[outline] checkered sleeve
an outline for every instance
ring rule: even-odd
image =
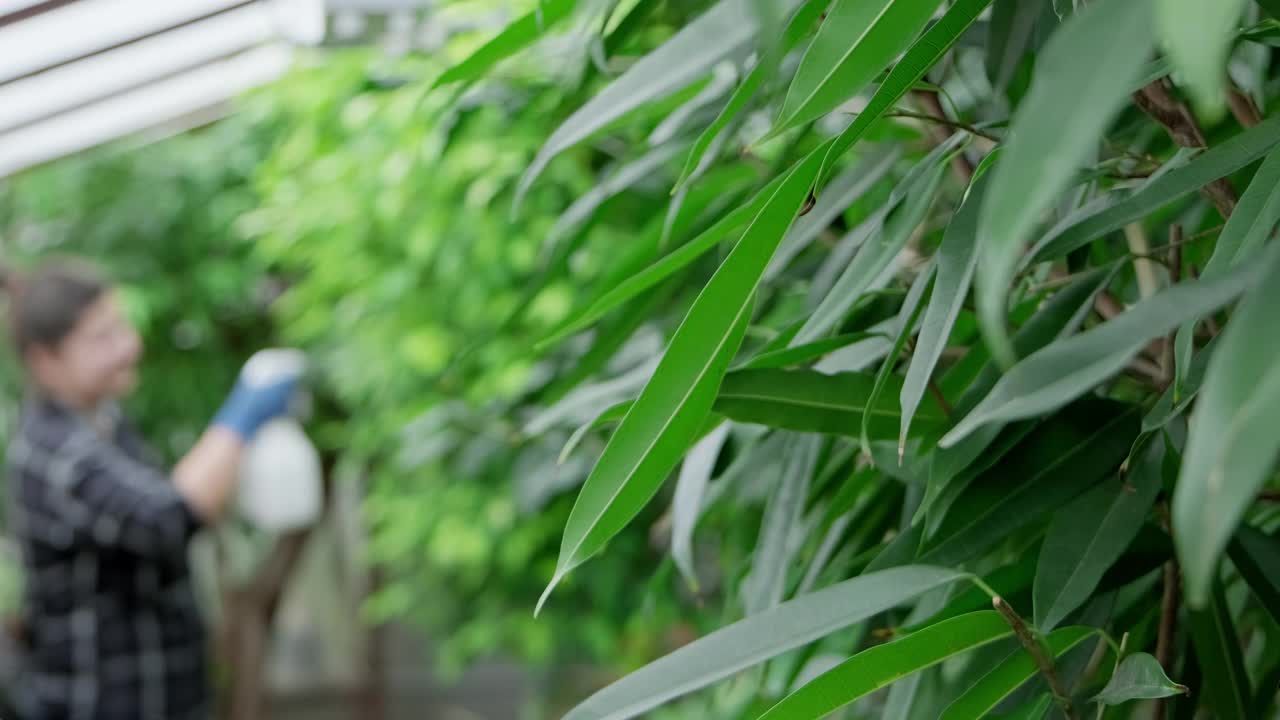
[[[77,541],[109,549],[120,549],[149,559],[181,561],[185,557],[187,542],[199,528],[200,521],[166,475],[160,471],[138,461],[111,445],[91,442],[73,443],[73,447],[53,458],[49,470],[48,499],[50,507],[61,521],[66,523]]]

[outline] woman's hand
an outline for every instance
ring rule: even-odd
[[[287,412],[297,384],[305,369],[305,357],[297,350],[264,350],[254,355],[245,366],[235,387],[214,419],[213,425],[231,430],[244,441],[249,441],[263,424]]]

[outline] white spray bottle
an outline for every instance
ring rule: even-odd
[[[310,400],[304,391],[297,391],[290,414],[268,422],[253,437],[242,458],[237,503],[240,513],[259,529],[272,532],[284,532],[310,526],[322,513],[323,491],[319,454],[303,431],[299,417],[305,415]],[[306,357],[297,350],[266,350],[253,355],[244,370],[243,381],[256,385],[273,383],[283,377],[300,375],[305,371]]]

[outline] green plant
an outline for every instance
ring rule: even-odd
[[[437,82],[461,97],[510,82],[528,63],[500,61],[591,29],[592,67],[540,110],[563,118],[524,172],[513,199],[517,224],[546,212],[538,196],[593,152],[621,156],[581,190],[584,200],[660,177],[671,196],[634,215],[616,206],[574,203],[558,223],[581,227],[641,217],[612,253],[594,255],[592,275],[553,274],[593,288],[529,356],[550,369],[501,412],[510,417],[565,397],[568,388],[615,377],[563,453],[581,457],[578,440],[608,433],[564,526],[559,558],[539,606],[555,613],[560,583],[624,590],[587,560],[611,556],[658,507],[669,507],[650,531],[667,536],[688,587],[723,613],[699,623],[724,626],[603,689],[566,715],[574,720],[634,717],[725,680],[713,694],[684,700],[695,716],[817,718],[837,710],[854,717],[979,717],[998,708],[1026,717],[1093,715],[1128,718],[1135,710],[1130,675],[1168,689],[1165,671],[1190,689],[1173,712],[1245,718],[1274,713],[1280,656],[1274,579],[1262,568],[1279,549],[1274,414],[1280,388],[1273,315],[1280,302],[1280,247],[1270,240],[1279,217],[1280,120],[1258,112],[1274,101],[1269,42],[1276,25],[1242,2],[955,0],[723,0],[698,7],[642,0],[533,9]],[[604,365],[640,327],[660,329],[665,347],[640,376],[617,376]],[[737,173],[745,186],[682,227],[691,197]],[[536,426],[549,442],[563,421]]]

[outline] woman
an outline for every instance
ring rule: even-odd
[[[9,515],[22,551],[27,585],[24,612],[26,655],[17,701],[23,717],[35,720],[169,720],[210,716],[205,635],[192,588],[186,546],[195,532],[219,517],[235,493],[238,464],[245,444],[265,422],[285,412],[296,376],[260,387],[240,381],[203,436],[169,473],[159,467],[114,404],[135,387],[142,349],[139,335],[126,319],[116,294],[98,272],[77,262],[48,263],[25,275],[6,274],[4,285],[13,344],[27,375],[29,396],[7,456],[12,492]]]

